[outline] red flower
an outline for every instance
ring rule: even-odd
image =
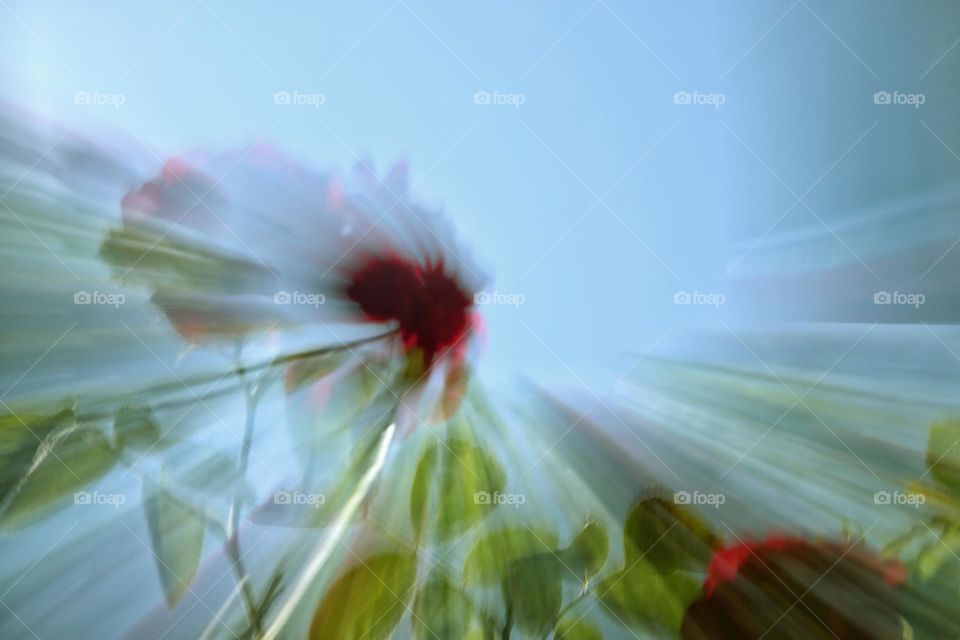
[[[330,172],[313,172],[263,145],[217,155],[196,153],[166,161],[156,176],[126,194],[121,204],[124,227],[133,235],[115,239],[106,256],[124,269],[145,272],[157,294],[154,299],[180,334],[192,343],[241,334],[270,326],[360,322],[395,322],[405,347],[421,349],[428,364],[468,333],[474,293],[481,285],[464,261],[450,230],[437,212],[419,206],[408,194],[407,165],[401,162],[382,180],[363,162],[347,177]],[[170,256],[169,264],[160,263],[160,256]]]
[[[152,299],[181,337],[195,345],[226,338],[230,342],[272,330],[319,331],[328,340],[347,342],[370,333],[356,328],[371,323],[393,324],[396,334],[375,343],[381,353],[353,350],[352,356],[383,361],[398,353],[408,354],[404,377],[396,392],[412,384],[423,398],[411,396],[404,406],[416,407],[415,400],[443,407],[440,418],[456,407],[465,387],[466,352],[474,324],[473,297],[483,284],[439,211],[421,206],[409,193],[407,165],[401,162],[381,180],[366,163],[359,163],[350,174],[313,171],[267,147],[260,145],[221,154],[195,153],[166,161],[157,175],[129,192],[121,201],[123,229],[110,233],[101,254],[119,268],[122,277],[143,279],[154,292]],[[432,370],[445,380],[440,398],[416,384]],[[380,383],[391,385],[390,373],[378,373]],[[362,362],[356,372],[369,371]]]
[[[710,563],[702,597],[687,608],[682,627],[682,637],[688,640],[725,638],[872,639],[900,639],[902,630],[898,610],[905,575],[901,564],[881,559],[861,546],[830,542],[809,542],[800,538],[776,535],[761,542],[741,542],[716,551]]]
[[[717,550],[712,556],[708,570],[708,576],[704,583],[704,591],[707,596],[711,595],[718,584],[734,580],[741,566],[753,556],[772,551],[782,551],[790,546],[804,542],[797,539],[774,535],[761,542],[740,542]]]
[[[377,322],[396,320],[405,345],[408,349],[418,347],[423,350],[425,366],[429,366],[439,351],[456,346],[469,328],[469,310],[473,303],[472,296],[463,290],[462,285],[444,271],[443,264],[422,266],[398,258],[389,257],[373,259],[363,264],[352,276],[345,294],[358,305],[368,319]]]

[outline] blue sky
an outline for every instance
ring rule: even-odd
[[[584,362],[600,368],[616,362],[621,352],[643,352],[675,325],[717,323],[717,309],[674,306],[672,296],[678,290],[724,292],[726,267],[772,224],[783,230],[816,225],[801,206],[778,219],[800,194],[826,219],[935,184],[955,161],[919,125],[917,112],[877,113],[869,96],[882,88],[939,92],[952,58],[921,75],[948,47],[956,33],[931,26],[951,11],[933,2],[914,14],[889,2],[631,2],[627,1],[438,3],[421,0],[249,3],[208,0],[156,3],[6,2],[0,33],[8,55],[0,63],[4,96],[70,124],[99,125],[133,134],[160,151],[173,152],[200,145],[233,146],[263,137],[311,163],[349,165],[359,155],[371,157],[380,168],[408,157],[420,194],[446,208],[492,278],[492,290],[524,295],[523,307],[486,307],[490,333],[488,360],[500,371],[519,371],[546,380],[567,380]],[[924,104],[923,120],[952,144],[950,104]],[[73,104],[76,91],[123,95],[121,106]],[[323,105],[276,105],[276,91],[323,96]],[[930,153],[919,163],[895,152],[907,134]],[[749,304],[722,309],[727,322],[750,322],[759,310]],[[870,6],[875,24],[868,35],[855,27]],[[488,92],[507,104],[475,104],[474,93]],[[675,93],[688,92],[695,104],[676,104]],[[919,27],[906,35],[898,28],[910,19]],[[897,54],[910,50],[910,64]]]

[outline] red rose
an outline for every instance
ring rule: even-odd
[[[688,640],[728,638],[733,639],[842,639],[898,640],[903,636],[899,612],[900,588],[906,578],[901,564],[880,559],[862,546],[830,542],[813,542],[785,536],[772,536],[761,542],[741,542],[716,551],[709,566],[703,596],[688,607],[682,626],[682,637]]]

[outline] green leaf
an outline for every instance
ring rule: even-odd
[[[940,534],[935,534],[935,538],[923,547],[919,552],[916,559],[916,568],[918,576],[925,581],[933,577],[945,563],[954,561],[960,553],[960,525],[953,524]]]
[[[553,553],[557,545],[557,538],[554,533],[521,526],[491,532],[477,540],[466,557],[464,568],[464,580],[469,584],[498,585],[507,577],[511,564],[518,559],[542,553]]]
[[[133,406],[129,407],[123,407],[117,411],[114,421],[114,432],[123,448],[134,448],[144,452],[149,451],[162,445],[162,434],[161,430],[153,418],[151,412],[148,408],[140,406]]]
[[[255,609],[247,627],[238,640],[257,640],[260,636],[257,630],[263,626],[263,622],[277,598],[284,591],[283,577],[284,579],[284,570],[282,566],[276,569],[272,578],[266,587],[264,593]]]
[[[433,576],[421,589],[416,599],[412,621],[415,637],[424,639],[443,638],[465,638],[476,617],[472,604],[465,594],[441,576]]]
[[[57,502],[98,479],[110,470],[119,458],[119,450],[115,449],[100,429],[91,424],[68,422],[54,427],[37,447],[29,467],[11,492],[3,512],[3,527],[12,529],[26,525],[47,512]],[[72,413],[62,417],[72,420]]]
[[[661,573],[668,574],[679,569],[703,570],[709,561],[710,555],[717,542],[710,529],[694,512],[664,499],[655,497],[642,500],[632,510],[624,524],[624,551],[627,567],[641,559],[653,564]]]
[[[609,537],[607,531],[599,522],[589,520],[569,545],[560,554],[562,561],[569,569],[563,572],[564,579],[574,579],[574,573],[583,581],[585,581],[600,571],[606,562],[609,550]]]
[[[913,635],[904,638],[911,637],[915,640],[937,640],[954,637],[960,626],[960,610],[956,605],[960,580],[960,562],[954,560],[943,565],[931,579],[921,580],[917,575],[910,575],[906,584],[901,587],[902,599],[898,609],[910,626]]]
[[[528,634],[538,637],[544,636],[555,627],[562,602],[562,589],[561,572],[566,570],[553,552],[547,552],[521,558],[511,564],[508,578],[504,584],[505,597],[512,610],[517,626]]]
[[[314,614],[309,635],[310,640],[341,640],[347,638],[363,638],[367,640],[379,640],[388,637],[405,612],[405,598],[413,586],[416,574],[416,558],[415,554],[387,552],[365,560],[354,567],[338,579],[329,590]]]
[[[410,515],[416,539],[419,540],[427,517],[430,499],[430,492],[433,482],[438,456],[437,446],[435,444],[428,447],[422,454],[417,466],[410,494]]]
[[[461,533],[491,514],[497,505],[493,499],[495,495],[503,492],[506,480],[504,472],[496,460],[464,435],[450,435],[443,450],[443,462],[440,474],[439,504],[436,528],[436,535],[441,541]]]
[[[42,441],[59,425],[73,420],[73,412],[68,410],[46,419],[40,416],[11,414],[0,416],[0,504],[17,486],[27,472]]]
[[[266,294],[276,290],[276,279],[267,267],[204,247],[197,242],[177,233],[164,233],[160,230],[136,227],[125,227],[109,231],[100,248],[100,256],[123,273],[124,277],[137,279],[154,289],[168,288],[172,290],[211,293],[233,293],[248,294],[254,292]]]
[[[608,576],[597,585],[596,592],[601,601],[620,622],[635,630],[674,637],[678,636],[685,610],[700,595],[701,589],[698,581],[687,574],[678,572],[665,577],[652,565],[642,561],[629,568]]]
[[[603,637],[601,633],[596,627],[582,619],[572,619],[561,620],[556,629],[554,636],[554,640],[602,640]]]
[[[932,474],[943,485],[956,493],[960,493],[960,422],[948,422],[934,425],[930,429],[926,454],[926,463]]]
[[[147,523],[161,583],[168,605],[172,608],[183,596],[196,574],[202,551],[205,527],[203,521],[194,508],[152,482],[144,482],[144,506]]]

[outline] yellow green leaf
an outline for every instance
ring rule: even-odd
[[[515,561],[528,556],[544,553],[553,553],[557,544],[557,536],[552,532],[520,526],[491,532],[476,541],[466,557],[464,569],[464,579],[468,584],[499,585],[503,579],[507,577],[511,564]]]
[[[446,579],[440,576],[434,576],[420,589],[414,608],[413,624],[415,637],[423,639],[446,638],[465,638],[476,617],[472,604],[463,592],[449,583]]]
[[[414,554],[388,552],[367,559],[359,563],[338,579],[328,591],[313,616],[309,634],[310,640],[342,640],[348,638],[363,638],[367,640],[381,640],[388,637],[405,612],[405,603],[416,577],[416,558]]]
[[[926,454],[926,462],[933,476],[942,484],[955,492],[960,493],[960,422],[947,422],[934,425],[930,429]]]

